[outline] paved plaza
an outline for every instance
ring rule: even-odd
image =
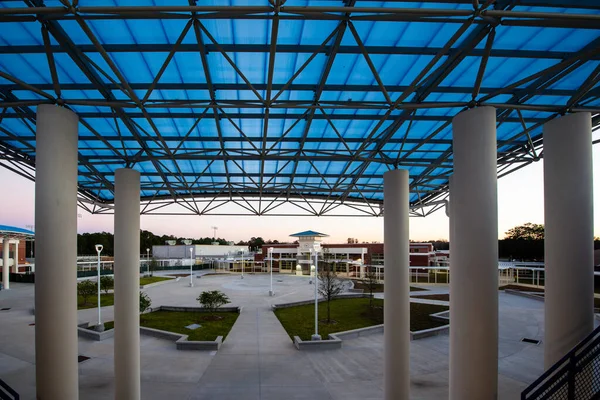
[[[383,334],[375,334],[345,341],[341,350],[302,352],[296,350],[288,336],[270,309],[271,304],[311,299],[314,289],[306,277],[274,275],[275,297],[269,297],[269,275],[247,275],[242,280],[239,275],[215,275],[194,278],[195,287],[189,288],[189,278],[181,278],[144,289],[152,299],[153,305],[198,305],[195,299],[201,291],[218,289],[226,293],[234,305],[244,307],[241,314],[219,352],[177,351],[171,341],[141,335],[141,386],[143,399],[217,399],[222,400],[309,399],[314,400],[327,399],[362,400],[383,398]],[[499,297],[500,310],[499,371],[499,399],[517,399],[521,390],[542,373],[544,347],[521,342],[522,337],[543,339],[543,302],[502,293]],[[34,299],[33,285],[15,283],[10,291],[0,291],[0,308],[11,308],[0,313],[0,377],[19,392],[23,399],[35,399],[34,331],[32,310]],[[448,360],[449,336],[442,335],[411,342],[411,398],[416,399],[439,399],[448,397]],[[79,338],[79,354],[91,358],[79,364],[80,399],[112,399],[114,387],[113,339],[98,342]],[[97,313],[96,308],[78,311],[79,322],[95,321]],[[433,293],[448,293],[448,286],[423,286]],[[113,307],[104,307],[103,320],[112,320]]]

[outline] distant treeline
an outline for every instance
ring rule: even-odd
[[[78,234],[77,245],[78,255],[92,255],[96,254],[95,245],[99,244],[103,245],[102,255],[110,256],[114,255],[114,234],[107,232],[98,232],[96,233],[90,233]],[[158,236],[149,231],[140,230],[140,254],[146,254],[146,248],[152,249],[152,245],[164,245],[169,240],[175,240],[178,244],[182,244],[182,240],[192,240],[192,244],[210,244],[214,241],[212,237],[208,237],[196,239],[192,238],[177,237],[172,235],[166,235]],[[218,237],[215,241],[222,245],[227,245],[227,240]]]
[[[499,258],[526,261],[544,261],[544,239],[537,239],[507,238],[498,241]],[[96,255],[95,244],[103,245],[102,255],[109,256],[114,255],[114,234],[106,232],[78,234],[77,243],[78,255]],[[182,244],[182,240],[192,240],[192,244],[209,244],[213,243],[213,238],[209,237],[195,239],[193,238],[177,237],[173,235],[166,235],[158,236],[149,231],[140,230],[140,254],[146,254],[146,248],[152,249],[152,245],[164,245],[169,240],[175,240],[178,244]],[[248,241],[239,241],[236,245],[247,245],[251,250],[256,251],[264,244],[280,243],[276,240],[269,240],[265,241],[260,237],[253,237]],[[449,242],[444,240],[430,240],[436,250],[449,250]],[[31,257],[31,242],[27,241],[26,246],[26,256]],[[227,245],[228,241],[222,238],[214,240],[221,245]],[[600,239],[595,238],[594,249],[600,249]]]
[[[544,261],[544,239],[532,239],[528,240],[520,239],[504,239],[499,241],[499,258],[506,259],[510,259],[522,261]],[[594,249],[600,249],[600,240],[594,240]]]

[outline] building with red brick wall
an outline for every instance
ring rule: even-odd
[[[322,243],[320,257],[333,262],[338,272],[347,273],[352,276],[362,276],[360,269],[362,264],[363,267],[384,265],[384,243],[352,243],[332,244]],[[294,273],[298,264],[305,275],[309,273],[309,263],[306,254],[299,253],[300,243],[291,244],[273,244],[263,246],[262,251],[256,254],[254,260],[258,262],[264,262],[264,267],[268,270],[270,266],[269,248],[273,248],[273,272]],[[439,265],[435,249],[431,243],[414,243],[410,242],[410,267],[423,267]]]
[[[19,265],[27,263],[26,256],[26,241],[22,240],[20,240],[18,246],[18,259],[19,259],[18,263]],[[14,245],[12,242],[9,247],[9,259],[14,260]],[[4,242],[0,243],[0,254],[2,254],[3,248]],[[25,271],[25,267],[20,267],[19,272]]]
[[[35,236],[34,232],[21,228],[4,225],[0,225],[0,266],[2,281],[2,285],[4,289],[9,289],[10,283],[9,273],[24,272],[29,272],[29,267],[25,266],[26,262],[26,240],[32,240]]]

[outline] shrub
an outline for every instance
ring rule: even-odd
[[[77,283],[77,290],[78,296],[81,296],[83,300],[83,304],[88,304],[88,298],[97,294],[97,284],[89,280],[84,280]]]
[[[114,288],[114,280],[112,277],[108,276],[104,275],[106,276],[101,276],[100,281],[101,290],[102,290],[107,294],[109,290]]]
[[[139,303],[140,313],[142,313],[151,307],[151,300],[149,296],[145,293],[140,291],[139,298]]]
[[[215,290],[213,291],[204,291],[200,294],[196,300],[205,308],[209,310],[210,313],[213,313],[221,306],[230,302],[230,300],[227,295],[220,291]]]

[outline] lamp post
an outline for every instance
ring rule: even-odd
[[[193,263],[192,259],[193,255],[193,247],[192,247],[188,250],[190,250],[190,287],[192,287],[194,286],[193,281]]]
[[[149,273],[149,264],[150,266],[149,257],[149,253],[150,249],[148,248],[146,248],[147,254],[147,273]]]
[[[241,270],[242,268],[241,279],[245,278],[244,277],[244,250],[242,247],[241,252]]]
[[[269,247],[268,249],[268,253],[270,257],[270,287],[269,296],[273,296],[274,295],[273,286],[273,247]]]
[[[98,323],[95,330],[100,332],[104,331],[104,326],[102,322],[101,315],[101,288],[100,284],[101,270],[101,253],[103,249],[103,245],[97,243],[95,246],[98,255],[97,272],[97,295],[98,317]]]
[[[315,245],[314,249],[311,250],[311,253],[314,252],[315,274],[315,286],[314,284],[315,290],[315,333],[311,336],[311,340],[321,340],[321,336],[318,333],[318,246]]]

